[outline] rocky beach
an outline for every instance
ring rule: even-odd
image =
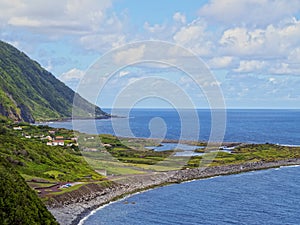
[[[300,158],[295,158],[293,159],[268,162],[263,161],[253,162],[249,162],[241,164],[235,164],[222,166],[208,167],[202,167],[198,168],[164,172],[156,172],[140,175],[134,175],[121,177],[117,180],[113,181],[112,184],[106,187],[102,187],[96,184],[89,184],[81,187],[75,191],[52,197],[50,201],[48,201],[47,206],[49,210],[55,217],[60,224],[65,225],[70,225],[77,224],[92,211],[99,207],[121,198],[127,195],[153,188],[174,183],[179,183],[196,179],[200,179],[222,175],[227,175],[251,171],[278,167],[283,166],[300,165]]]

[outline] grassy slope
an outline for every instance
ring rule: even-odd
[[[79,153],[70,147],[60,147],[48,146],[40,140],[36,139],[28,139],[21,136],[16,132],[13,132],[10,125],[3,123],[0,126],[0,152],[2,157],[3,157],[14,166],[16,170],[22,174],[32,177],[36,177],[58,181],[78,181],[85,180],[85,177],[92,177],[95,181],[103,178],[90,167]],[[35,132],[42,130],[50,130],[46,127],[40,128],[28,125],[29,128]]]
[[[0,114],[8,116],[13,119],[22,119],[28,122],[32,122],[35,120],[40,120],[53,119],[67,117],[71,117],[72,115],[73,100],[75,95],[74,91],[58,80],[50,73],[44,69],[36,62],[32,60],[22,52],[10,45],[1,41],[0,42]],[[105,115],[99,107],[95,107],[79,96],[77,99],[77,114],[86,117],[90,116],[90,113],[94,115],[94,110],[97,117]]]

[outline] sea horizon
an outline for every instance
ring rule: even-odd
[[[94,134],[110,134],[122,137],[128,137],[147,138],[152,137],[148,126],[154,121],[153,130],[152,134],[158,132],[157,137],[162,138],[161,130],[163,125],[166,132],[164,138],[174,140],[191,140],[208,141],[211,130],[211,109],[188,109],[178,110],[174,109],[134,108],[130,110],[123,108],[112,110],[121,118],[113,118],[94,120],[55,121],[48,123],[41,123],[55,127],[60,127],[78,130],[85,133]],[[225,112],[226,116],[226,129],[223,141],[228,142],[259,143],[269,143],[287,145],[300,145],[300,127],[296,125],[300,123],[300,110],[296,109],[230,109]],[[185,134],[180,135],[181,129],[186,126]],[[181,125],[181,116],[184,116],[185,124]],[[197,124],[200,128],[200,130],[193,129]],[[132,133],[127,133],[129,128]],[[199,135],[194,134],[198,131]],[[198,115],[190,114],[192,112]]]

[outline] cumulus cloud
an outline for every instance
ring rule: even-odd
[[[104,34],[106,33],[102,33],[100,34],[92,34],[83,36],[79,38],[79,42],[85,49],[89,50],[106,51],[111,50],[111,48],[115,48],[120,46],[126,43],[126,39],[125,35],[117,33],[110,33]]]
[[[284,62],[279,62],[275,64],[274,65],[274,66],[270,68],[268,72],[272,74],[281,75],[296,75],[300,76],[300,67],[299,63],[295,65],[296,64],[291,64]]]
[[[199,15],[205,18],[209,22],[214,22],[218,24],[222,24],[228,26],[236,25],[259,26],[264,26],[280,22],[284,18],[289,18],[291,17],[300,10],[300,2],[297,0],[251,0],[211,0],[199,10]]]
[[[157,24],[151,25],[147,22],[145,22],[144,25],[144,29],[149,32],[151,33],[155,33],[164,31],[166,28],[166,26],[164,25]]]
[[[73,80],[78,81],[82,78],[83,78],[83,77],[85,73],[85,71],[80,70],[76,68],[74,68],[60,75],[59,79],[64,82],[68,82]]]
[[[268,71],[272,72],[279,71],[277,72],[291,74],[293,70],[288,68],[293,64],[298,64],[298,62],[300,52],[299,48],[300,44],[300,21],[295,18],[287,22],[286,21],[276,25],[270,25],[263,29],[254,29],[243,27],[237,27],[228,29],[224,31],[222,36],[219,41],[219,51],[223,54],[234,56],[241,58],[240,68],[235,71],[243,71],[248,70],[244,67],[258,65],[258,62],[254,61],[258,58],[262,61],[268,61],[273,69]],[[264,67],[259,66],[255,68],[259,71]],[[247,62],[246,59],[252,63]]]
[[[138,61],[143,57],[146,45],[141,45],[138,47],[134,48],[130,48],[126,50],[117,52],[114,56],[114,59],[115,63],[120,64],[128,64],[133,62]]]
[[[214,69],[218,69],[227,68],[233,63],[234,59],[233,57],[229,56],[223,56],[219,57],[214,57],[209,60],[207,61],[209,62],[207,62],[210,68]]]
[[[181,12],[177,12],[173,15],[173,19],[176,23],[177,22],[184,24],[186,23],[186,19],[185,14],[184,16]]]
[[[0,27],[8,27],[16,30],[20,29],[29,31],[29,32],[43,36],[40,40],[32,40],[31,36],[27,42],[47,41],[56,41],[61,38],[69,37],[88,50],[94,50],[103,52],[107,50],[124,44],[125,38],[123,31],[124,23],[126,23],[126,15],[122,14],[120,19],[119,15],[110,12],[113,0],[88,0],[84,1],[78,0],[55,0],[51,1],[29,0],[4,0],[0,2],[1,13],[0,18]],[[13,37],[3,38],[4,33],[1,33],[3,39],[12,39]]]
[[[252,72],[256,72],[261,70],[265,67],[266,63],[263,61],[253,60],[245,61],[247,60],[243,60],[239,62],[241,63],[237,69],[234,69],[235,72],[246,73]]]
[[[51,1],[27,0],[23,1],[19,0],[5,0],[0,2],[1,12],[0,20],[2,24],[7,24],[16,27],[24,27],[29,29],[33,28],[46,33],[50,33],[57,32],[65,34],[72,33],[77,33],[81,34],[97,30],[102,23],[105,17],[105,13],[108,8],[111,7],[111,0],[104,0],[100,2],[96,0],[88,0],[83,2],[79,0],[65,0],[61,1],[55,0]]]
[[[173,39],[176,43],[181,45],[190,49],[194,52],[199,55],[206,55],[210,54],[212,50],[211,48],[213,45],[210,34],[207,30],[207,26],[205,22],[199,19],[195,20],[191,23],[184,26],[182,26],[180,30],[174,34]]]
[[[10,42],[18,43],[18,47],[28,53],[34,52],[39,46],[36,39],[42,36],[41,43],[49,42],[49,38],[56,41],[64,39],[61,44],[67,39],[71,47],[87,50],[91,50],[92,54],[98,54],[133,41],[152,39],[169,41],[189,49],[198,56],[203,58],[211,69],[220,69],[236,75],[231,84],[224,89],[229,90],[234,87],[239,87],[231,93],[236,93],[239,89],[244,90],[243,94],[251,92],[254,86],[245,87],[241,84],[237,84],[237,80],[244,84],[254,82],[258,85],[263,86],[259,79],[243,79],[246,75],[251,74],[260,78],[267,75],[293,75],[300,75],[300,0],[209,0],[198,11],[198,17],[194,18],[187,17],[183,11],[175,11],[160,23],[150,18],[146,21],[141,21],[142,26],[132,32],[127,32],[126,27],[127,23],[132,21],[129,15],[114,11],[112,0],[89,0],[85,1],[75,0],[56,0],[50,1],[30,0],[1,0],[0,28],[14,29],[18,35],[16,39],[11,37]],[[118,64],[139,61],[145,55],[145,49],[141,46],[117,53],[112,60]],[[66,57],[69,67],[62,67],[59,63],[49,59],[60,51],[49,48],[49,53],[44,56],[34,57],[49,69],[60,67],[58,75],[67,68],[77,67],[75,63],[70,66],[70,59],[77,56]],[[188,55],[182,55],[175,49],[170,49],[167,55],[169,64],[189,64]],[[83,75],[83,71],[74,68],[60,75],[61,80],[68,83],[78,81]],[[169,65],[149,63],[145,65],[149,68],[165,68]],[[131,74],[127,75],[126,71],[122,71],[118,74],[120,79],[130,78]],[[24,35],[20,30],[30,33],[29,41],[21,41]],[[61,49],[67,54],[74,54],[73,50]],[[5,29],[1,30],[1,39],[9,40],[3,36]],[[264,82],[273,83],[276,81],[265,79]],[[159,56],[163,54],[158,50],[154,53]],[[11,30],[10,30],[5,33],[13,37]],[[207,85],[220,85],[217,83],[207,83]],[[29,48],[24,49],[25,43]]]

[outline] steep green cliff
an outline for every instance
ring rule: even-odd
[[[7,43],[0,41],[0,114],[4,115],[14,120],[30,122],[33,122],[37,120],[45,120],[65,118],[72,116],[73,99],[76,94],[73,90],[57,79],[50,73],[44,69],[36,62],[32,60],[22,52]],[[76,114],[86,118],[87,117],[95,117],[99,118],[109,116],[99,108],[80,97],[76,107]]]

